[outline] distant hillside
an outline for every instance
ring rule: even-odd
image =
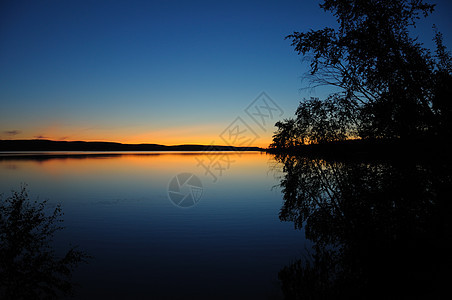
[[[0,140],[0,151],[263,151],[263,149],[256,147],[236,147],[216,145],[212,145],[208,146],[204,145],[180,145],[170,146],[155,144],[126,144],[110,142],[95,142],[73,141],[55,141],[38,139],[40,140]]]

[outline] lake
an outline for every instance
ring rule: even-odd
[[[450,188],[452,180],[451,163],[442,158],[419,161],[401,157],[379,159],[351,158],[326,158],[266,154],[258,152],[220,152],[214,153],[172,152],[111,153],[82,152],[52,153],[13,153],[0,155],[0,192],[7,196],[12,188],[16,190],[26,183],[31,199],[48,199],[49,210],[61,203],[65,228],[56,234],[52,245],[57,253],[64,254],[72,244],[92,257],[73,270],[72,279],[76,299],[282,299],[379,298],[436,297],[448,286],[451,266]]]
[[[281,172],[271,156],[256,152],[204,154],[200,153],[53,153],[4,155],[0,162],[0,191],[6,195],[13,189],[19,189],[22,183],[27,183],[30,198],[48,199],[50,204],[62,203],[65,229],[55,237],[56,248],[66,249],[69,244],[77,245],[93,257],[88,264],[79,266],[72,279],[81,286],[76,288],[76,298],[139,298],[147,295],[156,299],[195,299],[268,298],[280,296],[278,272],[285,265],[299,257],[307,246],[303,232],[294,229],[293,224],[279,221],[278,215],[282,202],[282,196],[277,184]],[[190,173],[199,179],[201,196],[194,203],[179,206],[172,199],[170,182],[179,174]],[[189,188],[180,182],[180,194],[190,194]]]

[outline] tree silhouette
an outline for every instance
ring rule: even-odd
[[[55,233],[64,228],[59,225],[62,221],[61,208],[58,204],[51,214],[46,215],[47,201],[30,201],[26,188],[22,187],[20,191],[13,191],[11,196],[6,198],[0,197],[0,299],[55,299],[65,295],[69,295],[74,291],[70,279],[72,270],[78,265],[86,260],[89,256],[85,253],[73,247],[61,258],[56,255],[52,247],[52,240]]]
[[[434,5],[428,4],[420,0],[399,0],[395,1],[373,0],[324,0],[321,7],[335,16],[338,23],[338,29],[327,28],[305,32],[296,32],[286,37],[291,40],[296,52],[310,60],[310,70],[307,76],[312,87],[327,85],[336,87],[339,91],[332,94],[325,100],[311,99],[301,102],[296,114],[295,130],[303,143],[316,142],[314,143],[342,140],[352,137],[369,138],[410,139],[436,135],[450,131],[450,120],[451,102],[448,97],[452,80],[451,58],[442,42],[442,35],[436,31],[435,39],[437,48],[435,56],[414,38],[410,37],[410,30],[419,18],[428,16],[434,9]],[[279,122],[278,128],[284,124]],[[276,140],[273,147],[277,146]]]

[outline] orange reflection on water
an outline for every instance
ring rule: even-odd
[[[173,176],[178,173],[185,172],[210,176],[210,171],[218,177],[228,174],[243,175],[253,171],[257,165],[262,165],[262,156],[267,155],[257,152],[217,152],[213,153],[205,152],[143,152],[141,153],[110,153],[94,154],[74,153],[67,155],[57,155],[47,154],[34,159],[16,161],[19,165],[25,167],[20,169],[29,172],[41,172],[57,180],[68,179],[78,180],[82,178],[90,178],[95,179],[101,177],[105,178],[112,177],[120,178],[130,176],[140,177],[144,176],[153,177]],[[211,169],[208,173],[207,166]]]
[[[22,183],[26,183],[34,193],[43,197],[57,200],[62,199],[76,203],[83,201],[87,202],[102,199],[113,199],[139,197],[166,203],[168,183],[179,173],[192,173],[200,179],[205,190],[205,199],[209,201],[215,201],[211,195],[226,195],[231,188],[246,193],[250,187],[256,187],[260,186],[266,189],[274,185],[273,175],[271,171],[272,156],[258,152],[245,152],[239,153],[229,152],[211,153],[189,152],[176,152],[114,153],[86,153],[81,152],[68,154],[49,153],[44,155],[25,156],[0,160],[0,191],[5,192],[18,187]],[[247,200],[256,199],[254,195]]]

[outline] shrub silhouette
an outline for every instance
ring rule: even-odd
[[[87,254],[73,247],[69,249],[63,257],[57,257],[52,247],[52,242],[55,232],[64,229],[61,225],[63,214],[60,205],[56,206],[50,214],[46,214],[47,206],[47,201],[30,201],[26,187],[22,186],[19,191],[13,191],[11,196],[5,198],[0,194],[0,299],[52,299],[71,294],[73,290],[71,282],[71,274],[74,268],[88,258]]]

